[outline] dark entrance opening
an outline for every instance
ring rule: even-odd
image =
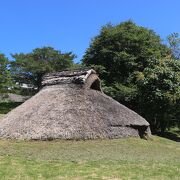
[[[147,128],[149,127],[145,126],[131,125],[131,127],[134,127],[132,128],[137,129],[139,134],[140,138],[147,139]]]
[[[101,91],[100,85],[100,81],[97,79],[91,84],[90,89],[92,89],[96,90]]]

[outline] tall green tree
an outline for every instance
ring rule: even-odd
[[[93,39],[82,60],[87,66],[94,66],[98,71],[103,81],[104,88],[105,92],[120,102],[126,105],[145,117],[154,127],[154,129],[161,129],[163,132],[174,115],[177,120],[177,115],[172,111],[177,111],[177,103],[179,100],[179,64],[170,59],[171,49],[162,43],[161,38],[153,31],[143,27],[138,26],[131,21],[128,21],[114,26],[109,24],[103,27],[98,35]]]
[[[83,58],[83,62],[87,65],[100,65],[104,67],[107,73],[104,73],[102,77],[105,79],[107,84],[111,84],[115,82],[127,83],[128,79],[132,72],[137,71],[142,71],[149,63],[152,58],[158,58],[165,57],[171,52],[166,46],[162,44],[160,37],[153,31],[143,27],[138,26],[131,21],[128,21],[115,26],[109,24],[103,27],[102,28],[99,35],[96,36],[92,41]]]
[[[166,127],[170,127],[172,125],[179,125],[180,123],[179,115],[180,111],[179,107],[180,97],[180,62],[172,59],[156,59],[150,64],[145,68],[143,72],[135,72],[134,74],[135,82],[138,88],[138,95],[136,99],[137,104],[136,108],[156,129],[160,129],[162,133],[165,131]]]
[[[72,66],[73,66],[73,60],[76,56],[70,52],[66,53],[62,53],[59,51],[51,47],[44,47],[42,48],[38,48],[34,49],[31,53],[24,54],[24,53],[17,54],[13,54],[12,57],[16,60],[11,63],[12,65],[12,72],[17,82],[29,84],[33,86],[39,90],[41,88],[41,84],[42,78],[44,74],[50,72],[63,70]]]
[[[8,65],[9,67],[9,60],[3,55],[5,54],[0,54],[0,93],[6,93],[12,90],[14,85],[13,80],[11,76],[11,75]]]

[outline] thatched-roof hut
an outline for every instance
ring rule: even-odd
[[[64,71],[55,73],[51,73],[44,76],[42,84],[43,84],[43,88],[34,96],[15,109],[8,113],[0,122],[0,138],[22,139],[31,140],[29,139],[39,140],[62,139],[85,139],[108,138],[116,138],[132,136],[137,137],[149,136],[151,134],[148,122],[143,118],[133,111],[124,106],[102,92],[99,79],[95,71],[91,69],[92,70]]]

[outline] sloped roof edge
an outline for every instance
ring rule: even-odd
[[[65,71],[49,73],[45,75],[44,76],[42,80],[42,86],[58,84],[67,84],[71,83],[80,84],[85,84],[87,78],[92,74],[96,74],[96,71],[92,69],[83,69],[79,70],[65,70]]]

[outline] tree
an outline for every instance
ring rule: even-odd
[[[0,93],[6,93],[10,91],[11,90],[12,90],[14,84],[13,83],[13,82],[10,71],[8,67],[9,65],[9,60],[3,55],[5,54],[0,54]]]
[[[12,56],[15,60],[16,61],[12,61],[12,72],[17,82],[24,83],[32,85],[34,88],[38,88],[38,91],[41,87],[41,84],[43,75],[46,73],[50,72],[63,70],[67,68],[70,68],[73,64],[73,60],[76,56],[70,52],[66,53],[62,53],[59,51],[51,47],[45,47],[41,48],[37,48],[35,49],[30,53],[25,54],[23,53],[17,54],[13,54]]]
[[[154,31],[138,26],[131,21],[128,21],[115,26],[109,24],[101,28],[100,34],[93,39],[83,58],[83,63],[87,65],[100,65],[104,67],[107,73],[101,75],[106,82],[106,84],[112,84],[116,82],[126,83],[131,73],[135,71],[142,71],[148,64],[150,59],[155,58],[159,58],[168,56],[170,50],[164,45],[161,42],[160,36],[156,35]]]
[[[180,109],[178,109],[179,104],[180,100],[180,62],[172,59],[165,59],[161,60],[157,59],[152,61],[152,62],[149,66],[145,68],[143,72],[135,72],[134,74],[135,82],[138,88],[138,95],[136,99],[139,109],[137,109],[156,129],[160,129],[163,133],[167,127],[175,124],[180,124],[180,120],[179,120],[177,115],[180,113]]]
[[[171,57],[176,59],[180,59],[180,38],[178,33],[173,33],[167,37],[168,43],[171,50]]]
[[[107,94],[134,110],[143,116],[153,125],[155,129],[161,129],[163,132],[174,115],[177,120],[177,115],[174,114],[177,112],[177,103],[179,100],[179,64],[170,59],[168,59],[171,52],[171,49],[162,43],[161,38],[153,31],[143,27],[138,26],[131,21],[128,21],[115,26],[109,24],[101,28],[100,34],[93,39],[82,60],[87,66],[93,66],[98,69],[100,75],[103,80],[103,88]]]

